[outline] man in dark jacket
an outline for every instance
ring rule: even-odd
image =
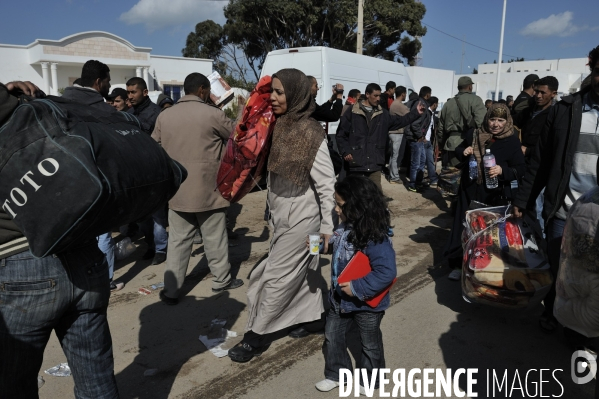
[[[84,65],[81,73],[80,84],[74,84],[74,86],[66,88],[63,94],[63,97],[75,102],[93,107],[104,111],[115,112],[115,108],[103,100],[108,97],[108,93],[110,86],[110,68],[105,64],[96,60],[89,60]],[[116,245],[110,232],[97,236],[99,249],[105,254],[107,260],[111,291],[116,291],[124,288],[124,283],[117,281],[113,281]]]
[[[65,88],[62,97],[81,104],[84,104],[106,111],[114,112],[115,110],[112,106],[105,102],[105,98],[108,96],[110,87],[110,70],[106,64],[96,60],[89,60],[84,65],[81,73],[80,84],[74,84],[73,86]]]
[[[564,98],[549,110],[546,123],[542,132],[519,191],[514,201],[514,214],[518,217],[522,217],[524,210],[533,211],[535,206],[535,201],[542,189],[545,187],[543,215],[545,222],[549,262],[554,278],[554,285],[544,301],[545,311],[541,319],[541,327],[552,332],[558,323],[553,316],[553,306],[555,299],[555,280],[559,267],[560,246],[567,216],[571,206],[582,194],[597,186],[597,161],[599,157],[599,45],[589,53],[589,65],[591,69],[591,84],[583,90]]]
[[[350,111],[346,112],[341,118],[336,137],[338,148],[345,161],[349,163],[349,173],[363,175],[370,178],[382,192],[381,181],[381,170],[385,163],[385,152],[390,130],[397,130],[406,126],[418,118],[426,110],[422,104],[418,104],[410,113],[403,116],[391,115],[379,105],[381,89],[377,83],[369,83],[366,88],[366,100],[357,102]]]
[[[432,112],[425,112],[408,127],[404,129],[404,134],[411,150],[410,169],[409,173],[410,177],[410,181],[408,185],[408,190],[414,192],[422,188],[422,182],[424,174],[424,163],[421,158],[426,157],[424,148],[425,136],[431,124]],[[419,92],[419,98],[406,104],[408,108],[412,109],[418,104],[422,105],[427,111],[429,106],[428,101],[432,94],[432,89],[427,86],[423,86]]]
[[[530,101],[535,103],[535,106],[530,106],[519,113],[514,118],[514,125],[521,129],[522,152],[525,156],[526,163],[530,166],[530,159],[536,147],[541,131],[545,126],[548,114],[558,90],[558,80],[552,76],[547,76],[535,82],[534,91],[534,96]],[[543,230],[544,222],[542,217],[543,201],[543,190],[536,199],[536,216]]]
[[[156,120],[161,111],[161,108],[149,99],[147,86],[145,80],[139,77],[133,77],[126,82],[128,96],[132,107],[127,111],[137,117],[140,123],[142,128],[147,134],[151,135],[154,129]]]
[[[530,103],[529,102],[532,98],[534,94],[534,86],[535,82],[540,78],[535,74],[531,74],[526,76],[523,82],[523,90],[514,101],[512,108],[512,114],[515,115],[522,111],[528,107]]]
[[[153,259],[152,264],[155,265],[163,263],[166,259],[168,236],[166,230],[168,223],[167,209],[165,205],[165,208],[158,211],[151,217],[140,223],[140,227],[144,235],[144,240],[148,247],[142,259]],[[132,105],[128,112],[136,116],[141,124],[142,130],[151,135],[154,130],[156,120],[162,109],[150,100],[146,83],[144,79],[136,77],[130,79],[126,82],[128,97]]]
[[[337,83],[333,89],[331,98],[326,102],[321,105],[316,104],[316,108],[312,115],[312,117],[318,121],[325,122],[335,122],[339,120],[343,107],[343,92],[344,88],[342,84]],[[306,76],[311,82],[311,94],[315,101],[319,89],[317,79],[312,76]]]
[[[91,398],[119,398],[114,373],[114,364],[111,338],[107,318],[107,310],[110,293],[108,283],[108,270],[104,255],[98,248],[95,238],[82,239],[78,247],[45,258],[36,258],[29,252],[27,241],[16,225],[4,211],[0,211],[0,280],[2,287],[0,294],[0,395],[4,398],[38,398],[38,372],[42,366],[44,351],[53,330],[58,338],[71,368],[77,396]],[[39,89],[29,82],[11,82],[5,86],[0,84],[0,126],[5,123],[19,103],[18,98],[10,96],[19,92],[35,97]]]
[[[381,107],[389,111],[391,105],[395,98],[396,83],[392,81],[390,81],[386,83],[385,92],[381,93],[380,103]]]
[[[522,145],[522,150],[528,164],[538,141],[540,133],[545,124],[549,110],[557,93],[559,82],[554,76],[546,76],[535,83],[534,90],[534,97],[530,98],[536,105],[527,108],[514,117],[514,125],[521,129]]]

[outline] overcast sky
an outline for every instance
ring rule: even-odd
[[[0,7],[5,18],[0,26],[0,44],[28,44],[37,39],[50,39],[57,40],[75,33],[94,30],[106,31],[122,37],[137,46],[153,48],[153,54],[180,56],[187,35],[199,21],[211,19],[222,24],[225,20],[222,10],[228,1],[199,0],[6,0]],[[504,62],[511,58],[544,59],[586,57],[590,49],[599,45],[599,21],[597,17],[597,0],[508,0],[504,49]],[[497,59],[501,22],[503,0],[421,0],[428,7],[423,23],[430,25],[427,34],[423,37],[422,66],[468,72],[479,63],[492,62]],[[466,44],[462,55],[462,42],[445,34],[461,38],[488,51]]]

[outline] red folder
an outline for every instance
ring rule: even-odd
[[[368,258],[363,252],[359,251],[354,254],[354,255],[340,275],[338,277],[338,283],[343,283],[363,277],[372,271]],[[397,278],[393,278],[395,279],[385,288],[379,293],[372,298],[365,301],[367,305],[373,308],[376,308],[384,297],[390,290],[393,284],[396,282]]]

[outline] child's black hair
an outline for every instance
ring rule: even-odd
[[[354,176],[350,175],[343,180],[335,184],[335,190],[345,203],[341,208],[347,220],[352,226],[352,231],[348,236],[348,240],[353,244],[356,249],[364,249],[370,240],[376,243],[381,243],[388,235],[390,224],[390,216],[385,198],[379,188],[369,179],[362,176]]]

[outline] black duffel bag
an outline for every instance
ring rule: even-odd
[[[56,97],[34,100],[17,108],[11,118],[0,130],[0,203],[4,211],[11,216],[28,241],[31,252],[38,258],[57,253],[78,242],[110,231],[114,228],[143,219],[163,207],[174,195],[187,175],[186,170],[169,156],[149,135],[143,133],[136,118],[124,112],[109,112]]]

